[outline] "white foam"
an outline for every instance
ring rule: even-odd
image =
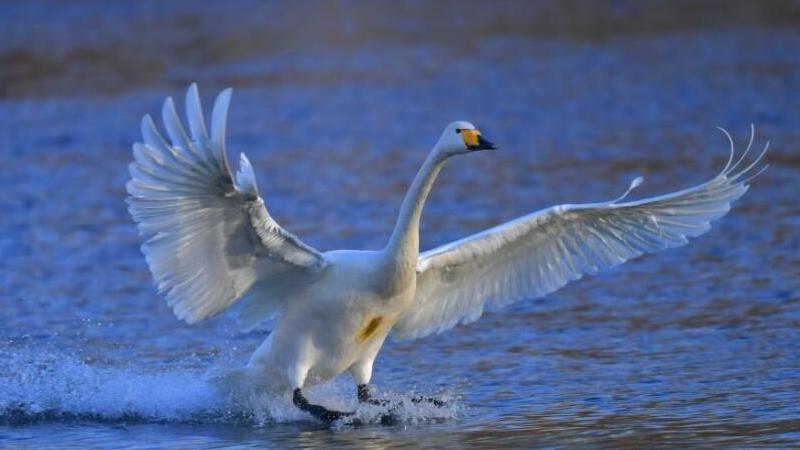
[[[263,393],[236,399],[219,394],[210,381],[212,371],[181,368],[174,368],[157,371],[145,371],[129,367],[105,366],[83,362],[77,355],[27,350],[14,351],[0,350],[0,423],[26,424],[45,421],[74,420],[117,422],[233,423],[262,426],[277,422],[310,421],[310,416],[293,406],[289,394],[274,397]],[[388,410],[384,407],[357,404],[352,386],[343,380],[307,389],[307,395],[311,400],[335,409],[357,411],[353,418],[363,423],[379,423]],[[381,395],[392,402],[391,414],[399,422],[416,422],[452,418],[459,414],[459,407],[445,394],[446,406],[438,407],[426,402],[413,403],[414,394],[389,393]],[[340,425],[353,423],[349,418]]]

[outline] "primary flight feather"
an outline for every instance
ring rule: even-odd
[[[231,171],[225,148],[226,117],[232,90],[220,92],[213,107],[210,135],[206,127],[197,87],[192,83],[186,95],[187,134],[170,97],[163,103],[162,120],[169,142],[164,138],[148,115],[142,119],[142,143],[133,144],[134,160],[127,185],[129,209],[145,241],[142,250],[159,289],[177,317],[191,324],[218,314],[248,294],[240,313],[240,323],[246,330],[269,318],[278,316],[274,329],[233,381],[258,389],[293,390],[295,405],[328,423],[353,413],[335,411],[309,402],[301,391],[304,386],[325,381],[348,370],[357,382],[359,401],[372,402],[367,388],[375,358],[389,333],[401,339],[425,336],[476,320],[487,306],[497,307],[519,300],[543,296],[588,273],[609,268],[646,253],[679,246],[709,230],[711,222],[728,213],[731,203],[743,195],[768,146],[745,167],[741,167],[753,143],[753,131],[747,149],[735,163],[733,140],[729,161],[719,175],[700,185],[661,196],[634,201],[622,201],[642,180],[637,178],[621,198],[601,203],[558,206],[539,211],[430,251],[419,254],[419,223],[423,206],[438,173],[451,156],[496,148],[470,123],[461,121],[448,125],[432,149],[403,200],[395,228],[385,247],[375,251],[317,251],[280,226],[270,215],[258,188],[251,163],[242,152],[237,173]]]

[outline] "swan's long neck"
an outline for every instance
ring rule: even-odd
[[[435,180],[447,159],[435,148],[428,156],[412,183],[404,198],[395,227],[385,250],[395,264],[404,265],[409,265],[415,269],[419,253],[419,229],[421,213],[425,202]]]

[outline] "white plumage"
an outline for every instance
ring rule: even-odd
[[[623,196],[613,201],[592,204],[560,205],[527,215],[477,234],[423,253],[419,259],[416,303],[394,327],[399,337],[419,337],[451,328],[459,323],[468,323],[477,319],[487,304],[497,308],[517,300],[544,296],[589,273],[615,266],[640,255],[686,244],[689,237],[696,237],[710,230],[710,222],[725,215],[733,202],[748,190],[747,179],[742,179],[763,156],[768,147],[748,166],[736,173],[738,164],[732,166],[733,148],[726,168],[718,176],[703,184],[677,192],[631,202],[621,202],[643,179],[637,178]]]
[[[162,111],[162,120],[172,143],[163,139],[149,115],[142,119],[143,142],[134,145],[135,162],[130,165],[131,180],[127,183],[130,211],[146,241],[142,247],[159,290],[166,293],[166,299],[178,318],[194,323],[219,313],[244,294],[262,274],[280,274],[284,276],[303,276],[318,269],[323,263],[323,256],[280,227],[270,216],[258,193],[252,168],[245,155],[241,155],[239,172],[233,182],[225,150],[226,117],[231,93],[230,89],[223,91],[217,98],[212,116],[212,135],[208,137],[196,85],[192,85],[187,93],[186,104],[191,137],[183,129],[171,98],[165,101]]]
[[[197,89],[194,83],[187,92],[186,108],[190,134],[184,130],[171,99],[164,101],[162,120],[170,142],[163,138],[148,115],[142,121],[143,143],[134,144],[128,185],[130,211],[145,241],[142,248],[154,278],[178,318],[193,323],[214,316],[248,293],[248,299],[240,313],[241,326],[249,328],[270,317],[280,316],[270,336],[256,352],[244,372],[253,383],[266,388],[296,390],[295,404],[324,420],[341,417],[306,401],[298,389],[350,370],[359,386],[369,383],[374,359],[390,331],[398,338],[416,338],[476,320],[487,306],[498,307],[519,300],[543,296],[582,276],[609,268],[641,255],[680,245],[708,231],[711,222],[725,215],[733,202],[745,193],[753,172],[768,148],[740,169],[753,142],[753,132],[746,152],[734,163],[734,146],[729,134],[732,154],[724,169],[710,181],[678,192],[631,202],[622,201],[642,180],[637,178],[622,196],[610,202],[557,206],[536,212],[466,238],[419,254],[419,222],[424,202],[439,171],[450,156],[495,148],[469,122],[455,122],[447,126],[417,175],[402,204],[397,224],[385,248],[375,251],[339,251],[320,253],[273,221],[258,190],[252,166],[244,154],[240,155],[238,172],[232,174],[225,151],[226,116],[232,90],[226,89],[216,99],[208,136]]]

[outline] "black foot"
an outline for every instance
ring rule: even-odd
[[[390,401],[383,399],[384,400],[374,399],[370,396],[368,385],[362,384],[357,386],[358,398],[359,402],[364,403],[368,403],[373,405],[382,406],[386,406],[390,405]]]
[[[419,397],[414,397],[411,399],[412,403],[421,403],[425,402],[433,404],[434,406],[441,407],[445,406],[445,402],[441,400],[434,398],[417,396]]]
[[[346,412],[330,410],[320,405],[311,404],[303,395],[301,389],[297,388],[294,392],[293,397],[293,403],[300,409],[309,413],[319,420],[327,424],[330,424],[344,417],[352,416],[354,412]]]
[[[358,394],[358,400],[362,403],[367,403],[380,406],[389,406],[393,404],[390,401],[385,399],[373,399],[370,395],[368,385],[362,384],[357,386]],[[418,396],[412,398],[411,402],[416,404],[426,402],[438,407],[442,407],[445,406],[445,402],[435,398]]]

